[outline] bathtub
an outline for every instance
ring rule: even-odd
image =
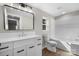
[[[74,54],[79,55],[79,41],[73,41],[71,44],[71,52]]]
[[[57,42],[57,48],[70,52],[74,54],[79,55],[79,39],[71,40],[73,41],[68,40],[64,40],[66,41],[54,38],[50,38],[50,41],[54,41]]]
[[[57,48],[70,52],[71,52],[71,43],[67,41],[60,40],[55,38],[50,38],[50,41],[54,41],[57,42]]]

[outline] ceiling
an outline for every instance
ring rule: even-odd
[[[28,3],[33,6],[46,12],[52,15],[53,16],[58,16],[63,14],[68,13],[75,11],[78,11],[79,9],[79,3]]]

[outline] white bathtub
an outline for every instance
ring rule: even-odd
[[[70,44],[72,44],[70,42],[61,40],[54,38],[50,38],[50,40],[57,42],[57,48],[67,51],[71,52],[71,48]]]
[[[79,41],[73,41],[71,44],[71,50],[73,54],[79,55]]]

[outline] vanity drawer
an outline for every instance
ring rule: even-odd
[[[14,48],[26,45],[37,41],[36,39],[22,39],[24,40],[15,41],[14,44]]]
[[[21,46],[21,47],[14,48],[14,56],[26,56],[26,47],[25,46]]]
[[[32,38],[30,39],[25,39],[17,41],[14,42],[14,48],[22,46],[27,45],[31,43],[43,42],[42,41],[40,38]]]
[[[13,56],[13,51],[14,50],[10,49],[2,52],[0,52],[0,56]]]
[[[5,43],[0,43],[0,53],[2,51],[6,51],[6,50],[14,48],[13,47],[13,43],[12,42],[9,42]]]
[[[29,43],[28,40],[18,40],[20,41],[15,41],[14,44],[14,48],[20,47],[25,45]]]

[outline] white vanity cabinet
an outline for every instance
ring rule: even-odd
[[[27,55],[30,56],[42,56],[42,44],[40,43],[32,43],[28,45],[27,48]]]
[[[27,48],[27,56],[36,56],[36,49],[37,51],[36,44],[34,43],[32,43],[26,46]]]
[[[26,47],[25,46],[21,46],[21,47],[14,48],[14,56],[26,56]]]
[[[42,42],[41,38],[37,37],[32,37],[34,38],[27,38],[29,39],[26,38],[17,40],[4,43],[1,43],[0,46],[0,56],[41,56],[42,54]]]
[[[33,38],[29,39],[25,39],[17,41],[14,42],[14,55],[17,56],[41,56],[42,54],[42,40],[39,38]],[[18,53],[18,51],[19,51],[19,52]]]
[[[13,54],[13,42],[9,42],[5,43],[0,43],[0,56],[12,56]]]
[[[7,51],[0,52],[0,56],[13,56],[13,50],[11,49],[9,50],[5,50]]]
[[[36,55],[38,56],[42,56],[42,43],[40,42],[41,43],[37,43],[36,46]]]
[[[26,46],[27,40],[17,40],[19,41],[15,41],[14,44],[14,56],[26,56]]]
[[[42,40],[40,39],[35,39],[34,42],[31,43],[27,45],[27,55],[30,56],[42,56]]]

